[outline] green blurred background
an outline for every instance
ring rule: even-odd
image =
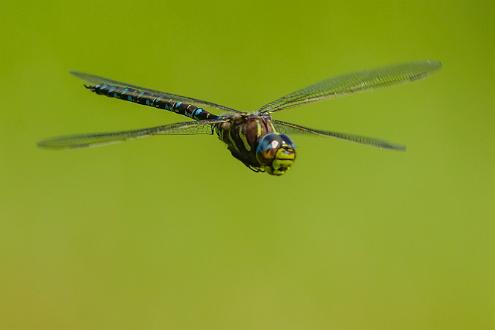
[[[0,10],[0,95],[0,329],[336,329],[343,330],[422,329],[495,329],[494,154],[495,19],[493,2],[468,0],[438,1],[212,1],[202,2],[172,1],[5,1]],[[442,60],[444,69],[424,81],[280,112],[276,117],[319,128],[380,137],[408,145],[407,153],[390,152],[329,139],[294,136],[299,158],[291,171],[282,178],[253,173],[232,157],[221,142],[211,136],[173,136],[152,138],[103,148],[68,151],[39,150],[34,144],[40,139],[61,134],[137,128],[184,120],[176,115],[92,95],[67,71],[76,69],[171,92],[209,100],[248,111],[289,92],[335,74],[428,58]]]

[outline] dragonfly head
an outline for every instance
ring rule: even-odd
[[[296,153],[295,150],[295,146],[286,134],[270,133],[263,136],[258,142],[256,150],[256,158],[260,164],[269,174],[279,176],[286,173],[295,160]]]

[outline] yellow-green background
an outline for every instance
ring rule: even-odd
[[[440,1],[131,1],[5,1],[0,5],[0,329],[175,329],[263,329],[416,330],[495,329],[494,125],[495,27],[493,2],[468,0]],[[67,71],[75,69],[249,110],[291,91],[336,74],[395,63],[429,58],[443,61],[444,69],[424,81],[280,112],[279,118],[315,127],[386,138],[409,146],[407,153],[389,152],[325,138],[293,137],[298,147],[297,163],[285,177],[254,174],[234,159],[214,136],[179,136],[159,137],[102,148],[58,152],[36,149],[36,141],[53,135],[137,128],[184,120],[176,115],[92,95]]]

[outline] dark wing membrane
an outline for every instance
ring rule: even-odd
[[[258,112],[265,113],[274,112],[299,105],[314,102],[325,99],[381,87],[391,86],[392,85],[424,78],[429,74],[441,67],[441,62],[428,60],[427,61],[413,62],[390,66],[368,71],[359,72],[343,75],[328,79],[294,92],[265,105],[260,108]]]
[[[85,73],[75,71],[71,71],[71,74],[87,82],[92,86],[105,84],[107,85],[135,89],[135,90],[149,93],[155,97],[159,97],[163,99],[170,99],[199,106],[210,107],[219,110],[223,111],[236,113],[240,113],[240,111],[224,106],[211,102],[202,100],[173,94],[150,89],[145,88],[109,79]]]
[[[129,140],[158,135],[185,135],[208,134],[212,134],[213,130],[212,125],[225,121],[221,119],[213,120],[190,121],[148,128],[133,130],[104,133],[95,133],[72,135],[50,138],[39,142],[37,146],[44,148],[55,149],[78,148],[97,146],[122,142]]]
[[[287,122],[276,120],[272,120],[276,130],[281,133],[288,134],[298,134],[313,135],[328,136],[353,142],[372,146],[380,148],[401,151],[405,151],[406,147],[402,145],[392,143],[384,140],[373,138],[350,134],[314,129],[309,128],[299,125]]]

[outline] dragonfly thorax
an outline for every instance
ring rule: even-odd
[[[228,121],[221,123],[216,126],[216,131],[219,138],[226,144],[234,157],[238,159],[251,169],[257,172],[266,172],[273,175],[281,175],[285,173],[295,160],[295,148],[293,144],[286,135],[277,133],[269,115],[245,114],[235,114]]]

